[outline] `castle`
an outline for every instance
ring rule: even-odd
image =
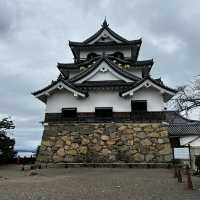
[[[154,79],[150,74],[153,64],[153,60],[138,60],[139,51],[142,43],[142,39],[132,40],[128,40],[119,35],[112,30],[105,19],[100,29],[93,35],[82,42],[68,42],[74,57],[74,63],[58,63],[57,66],[60,72],[59,78],[46,87],[33,93],[34,96],[46,104],[44,127],[44,131],[41,146],[37,160],[41,162],[64,162],[68,163],[73,162],[139,162],[152,163],[169,162],[172,158],[172,152],[167,128],[161,125],[169,114],[165,108],[165,103],[175,95],[177,91],[166,86],[161,79]]]

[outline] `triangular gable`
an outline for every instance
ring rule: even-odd
[[[135,92],[136,92],[141,89],[146,88],[152,87],[158,90],[163,94],[165,98],[164,100],[166,101],[168,100],[175,95],[177,91],[173,89],[172,89],[160,84],[153,80],[149,77],[147,78],[146,78],[140,81],[134,85],[133,86],[133,87],[128,90],[121,93],[122,94],[120,95],[124,97],[128,95],[133,96]]]
[[[85,97],[88,95],[86,94],[81,92],[72,85],[71,84],[67,82],[62,80],[57,80],[59,81],[54,82],[50,85],[40,90],[33,93],[32,94],[36,97],[42,101],[46,103],[46,100],[48,96],[52,94],[55,90],[63,90],[63,89],[68,91],[72,93],[76,97]]]
[[[119,68],[120,67],[115,65],[117,64],[115,64],[106,57],[103,55],[99,60],[87,69],[76,76],[69,80],[70,82],[81,83],[88,80],[92,77],[94,77],[97,73],[98,71],[98,76],[100,72],[101,73],[109,72],[112,79],[110,80],[122,80],[126,82],[131,82],[140,80],[140,78],[135,76],[132,74],[124,70]]]
[[[113,31],[113,30],[109,28],[109,24],[107,23],[106,19],[105,19],[102,25],[101,29],[100,29],[94,34],[90,37],[84,41],[83,42],[83,43],[88,44],[94,44],[96,42],[111,42],[113,41],[119,43],[124,42],[128,42],[128,40],[127,40]]]
[[[121,41],[112,35],[105,29],[98,35],[100,36],[98,36],[88,43],[89,44],[100,43],[113,42],[117,43],[121,43]]]
[[[126,82],[131,82],[133,81],[121,75],[116,72],[104,61],[103,60],[95,70],[94,70],[89,74],[83,78],[76,82],[77,83],[81,83],[87,81],[101,81],[118,80],[122,80]]]

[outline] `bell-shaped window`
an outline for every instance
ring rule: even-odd
[[[96,53],[90,53],[87,55],[87,59],[90,60],[98,56]]]
[[[124,57],[123,53],[119,52],[116,52],[112,55],[115,57],[120,59],[124,59]]]

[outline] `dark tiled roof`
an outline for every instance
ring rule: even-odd
[[[168,125],[169,136],[172,137],[186,136],[190,136],[199,135],[200,137],[200,123],[187,123],[183,124],[172,124]]]
[[[132,87],[131,87],[128,89],[121,92],[120,95],[122,95],[122,93],[128,92],[128,91],[133,89],[135,88],[144,82],[144,81],[149,80],[155,84],[161,87],[162,88],[174,93],[178,92],[177,91],[177,90],[170,88],[164,85],[160,80],[154,79],[149,76],[148,76],[144,78],[134,83],[133,83]]]
[[[60,69],[64,69],[75,70],[80,69],[80,66],[83,66],[91,64],[95,61],[99,59],[101,57],[99,56],[96,57],[89,60],[85,60],[79,63],[57,63],[57,67],[60,71]]]
[[[67,81],[62,79],[63,78],[58,78],[58,80],[54,81],[52,81],[52,83],[40,90],[36,91],[31,94],[36,95],[43,92],[44,91],[45,91],[57,84],[57,83],[61,81],[63,83],[67,86],[78,92],[82,93],[79,89],[74,86],[74,85]],[[87,95],[86,93],[85,95]]]
[[[97,42],[93,44],[88,44],[83,42],[79,42],[69,41],[69,46],[72,47],[77,47],[82,48],[80,47],[86,48],[90,48],[92,47],[103,46],[101,47],[106,46],[128,46],[126,45],[130,46],[138,44],[141,44],[141,39],[137,40],[129,41],[123,43],[109,42]]]
[[[70,42],[69,44],[70,46],[81,45],[85,45],[87,44],[98,37],[104,30],[108,31],[113,37],[117,39],[123,43],[130,44],[128,43],[133,44],[141,44],[142,40],[141,39],[135,40],[131,40],[131,41],[126,39],[119,35],[111,29],[110,30],[109,25],[105,19],[104,21],[101,28],[94,34],[90,37],[82,42]]]

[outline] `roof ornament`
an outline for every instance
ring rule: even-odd
[[[102,25],[100,25],[104,28],[106,28],[110,25],[107,23],[106,16],[105,18]]]

